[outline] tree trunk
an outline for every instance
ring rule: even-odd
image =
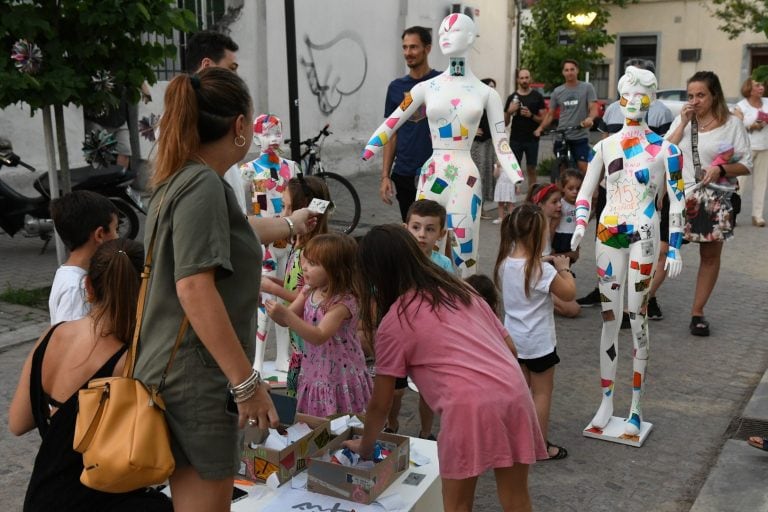
[[[67,145],[63,114],[63,106],[57,103],[54,107],[54,113],[56,124],[56,136],[58,149],[60,170],[61,171],[60,178],[60,187],[63,194],[71,193],[71,182],[69,169]]]
[[[58,175],[56,171],[56,155],[54,147],[53,133],[50,106],[42,107],[44,130],[44,138],[49,170],[49,179],[50,199],[59,198],[59,190]],[[55,237],[55,242],[57,254],[57,260],[60,266],[67,258],[67,254],[63,243],[56,232]]]

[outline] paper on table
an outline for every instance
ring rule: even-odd
[[[313,431],[306,423],[296,423],[286,429],[287,433],[287,438],[290,444],[296,442],[303,437]]]
[[[431,459],[425,455],[421,453],[411,444],[410,449],[410,458],[411,462],[417,466],[423,466],[431,463]]]
[[[280,490],[279,494],[268,505],[262,509],[262,512],[284,512],[287,510],[332,510],[336,512],[381,512],[387,510],[381,505],[375,503],[370,505],[366,505],[302,490],[284,488]]]
[[[301,473],[295,474],[291,480],[291,488],[296,489],[306,489],[308,477],[308,473],[303,472]]]
[[[263,445],[263,447],[269,449],[279,451],[285,448],[289,445],[288,439],[284,436],[278,433],[276,429],[269,428],[269,435]]]
[[[331,420],[330,425],[330,429],[333,434],[339,435],[347,429],[348,423],[350,417],[349,415],[345,415]]]
[[[397,494],[392,494],[387,496],[379,496],[375,502],[380,505],[388,512],[394,512],[405,511],[407,510],[407,506],[403,499]]]

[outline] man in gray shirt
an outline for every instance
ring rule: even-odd
[[[534,133],[534,136],[539,137],[542,131],[551,124],[555,111],[560,108],[559,128],[581,127],[581,129],[572,131],[566,134],[566,142],[577,164],[579,170],[582,174],[586,173],[590,149],[588,138],[588,131],[593,125],[598,113],[597,99],[595,91],[592,85],[578,80],[579,67],[577,61],[570,59],[565,59],[562,64],[562,73],[565,79],[565,83],[555,88],[551,96],[549,107],[541,123]]]

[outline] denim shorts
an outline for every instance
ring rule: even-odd
[[[581,138],[583,139],[567,140],[566,142],[571,152],[572,157],[574,161],[578,162],[582,161],[587,163],[589,160],[590,147],[588,138]]]

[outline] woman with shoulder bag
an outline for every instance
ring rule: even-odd
[[[683,153],[683,176],[686,187],[686,215],[685,240],[699,243],[700,262],[691,314],[690,333],[697,336],[710,336],[710,325],[704,316],[704,308],[718,279],[723,242],[733,235],[731,197],[734,190],[736,177],[750,174],[752,165],[748,135],[740,120],[729,112],[718,76],[710,71],[699,71],[687,81],[688,101],[672,124],[666,136],[667,140],[678,145]]]
[[[763,216],[766,188],[768,184],[768,128],[768,98],[763,97],[765,90],[764,84],[749,78],[742,84],[741,92],[744,99],[738,102],[733,114],[741,119],[749,135],[753,161],[752,180],[752,225],[763,228],[766,224]],[[741,191],[746,189],[747,176],[742,176],[738,179]]]
[[[82,455],[73,449],[79,390],[85,388],[92,378],[122,375],[125,358],[125,351],[133,335],[141,270],[144,262],[142,244],[126,239],[118,239],[102,243],[92,258],[85,280],[85,287],[91,307],[90,313],[82,319],[57,324],[47,331],[27,358],[9,412],[9,428],[13,434],[20,435],[36,428],[41,434],[42,442],[34,465],[23,508],[25,512],[58,510],[63,512],[122,511],[169,512],[173,510],[170,500],[159,492],[143,489],[127,493],[107,493],[90,489],[80,482],[83,465]]]
[[[267,390],[252,365],[255,354],[256,323],[262,256],[261,245],[307,232],[315,223],[314,215],[304,208],[285,218],[245,218],[231,187],[222,178],[231,166],[244,160],[252,140],[253,109],[248,89],[242,79],[228,69],[209,67],[197,74],[176,76],[168,85],[161,124],[146,233],[147,240],[157,224],[153,253],[153,267],[148,286],[134,377],[150,386],[159,386],[181,322],[187,317],[190,324],[162,388],[176,469],[169,479],[175,512],[229,511],[234,477],[239,467],[238,429],[246,424],[263,428],[277,425],[278,417]]]

